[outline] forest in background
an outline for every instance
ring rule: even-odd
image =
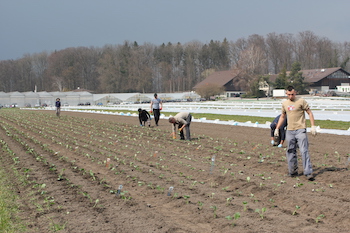
[[[312,31],[304,31],[295,35],[288,33],[281,34],[270,33],[265,36],[255,34],[248,37],[230,41],[225,38],[221,41],[211,41],[207,43],[192,41],[185,44],[178,43],[174,44],[170,43],[159,45],[148,43],[140,45],[136,42],[126,41],[122,44],[112,45],[106,45],[101,48],[93,47],[73,47],[51,52],[45,51],[33,54],[26,54],[15,60],[0,60],[0,91],[7,92],[17,91],[21,92],[32,91],[36,88],[37,91],[68,91],[78,89],[85,89],[94,93],[114,93],[137,92],[145,93],[158,92],[176,92],[191,91],[194,85],[201,81],[214,71],[237,69],[244,71],[247,87],[261,76],[268,74],[278,74],[283,71],[292,69],[293,63],[297,62],[301,69],[311,69],[337,67],[350,71],[350,42],[334,42],[325,37],[316,36]]]

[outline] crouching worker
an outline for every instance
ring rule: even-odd
[[[278,137],[274,136],[274,132],[276,128],[278,122],[280,118],[281,114],[277,116],[270,125],[271,130],[270,134],[271,138],[271,144],[274,146],[282,147],[286,137],[286,130],[287,122],[287,118],[285,118],[279,130],[279,135]]]
[[[173,124],[172,129],[172,134],[174,139],[176,139],[176,125],[178,125],[178,129],[180,132],[180,138],[181,140],[185,140],[184,133],[184,128],[186,128],[186,140],[191,140],[190,131],[190,125],[192,118],[191,114],[188,112],[181,112],[172,117],[169,118],[169,123],[171,123]]]
[[[149,113],[145,110],[142,110],[140,107],[138,110],[139,114],[139,118],[140,126],[144,126],[146,125],[146,121],[147,123],[150,128],[150,121],[151,117]]]

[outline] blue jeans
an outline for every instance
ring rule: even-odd
[[[298,146],[300,151],[304,171],[303,174],[306,175],[312,174],[313,170],[312,169],[312,165],[310,160],[310,156],[308,150],[308,145],[309,147],[307,133],[306,129],[299,129],[297,130],[287,130],[286,139],[288,142],[287,150],[286,154],[287,158],[289,174],[297,173],[298,171],[297,149]]]

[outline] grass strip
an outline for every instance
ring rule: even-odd
[[[258,122],[261,124],[265,124],[266,121],[272,122],[274,119],[274,117],[262,117],[252,116],[230,115],[214,114],[204,113],[191,113],[193,117],[197,119],[201,118],[205,118],[208,120],[214,120],[218,119],[221,121],[228,121],[233,120],[237,122],[245,122],[250,121],[253,123]],[[315,119],[315,124],[316,126],[320,126],[321,129],[329,129],[348,130],[350,126],[350,122],[340,121],[323,120],[319,120]],[[138,112],[136,111],[131,111],[111,110],[105,109],[104,112],[128,112],[131,114],[135,113],[138,114]],[[173,116],[177,114],[177,112],[162,112],[165,116],[173,115]],[[308,119],[307,122],[307,126],[311,128],[311,126]],[[95,109],[91,109],[91,111],[100,111],[102,110]]]

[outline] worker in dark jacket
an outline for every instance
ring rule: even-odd
[[[56,116],[58,116],[59,118],[60,114],[61,106],[60,98],[56,98],[55,106],[56,108]]]
[[[150,128],[150,121],[151,117],[149,113],[147,111],[140,108],[138,110],[139,114],[139,118],[140,126],[144,126],[146,125],[146,121],[147,123]]]
[[[286,117],[279,130],[279,137],[274,137],[274,132],[276,128],[278,122],[280,118],[281,114],[277,116],[270,125],[271,131],[270,135],[271,137],[271,144],[274,146],[282,147],[286,137],[286,129],[287,123],[287,119]]]

